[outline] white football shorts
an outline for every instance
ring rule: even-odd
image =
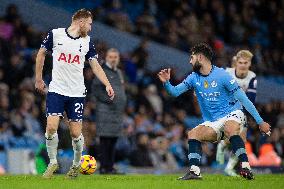
[[[242,110],[237,110],[232,112],[226,116],[217,120],[217,121],[212,122],[208,121],[203,122],[203,123],[199,125],[201,125],[205,126],[210,127],[216,132],[217,136],[217,141],[219,141],[223,139],[224,133],[224,126],[226,121],[232,120],[238,122],[240,125],[240,133],[241,133],[245,126],[246,122],[246,117]]]

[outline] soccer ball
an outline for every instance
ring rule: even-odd
[[[80,166],[80,173],[85,175],[89,175],[94,173],[96,171],[97,165],[95,158],[89,155],[83,155],[82,157],[81,155]]]

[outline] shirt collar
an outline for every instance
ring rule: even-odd
[[[79,37],[81,36],[76,37],[72,37],[68,32],[66,27],[65,30],[65,31],[68,37],[74,40],[81,38]]]
[[[212,72],[214,70],[215,66],[211,64],[212,66],[210,72],[206,75],[204,75],[200,73],[201,76],[205,77],[209,76]]]

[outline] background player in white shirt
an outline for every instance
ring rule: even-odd
[[[237,53],[237,55],[233,57],[232,62],[233,60],[232,68],[227,68],[226,71],[229,72],[232,77],[236,80],[239,85],[245,92],[248,97],[252,103],[255,103],[256,93],[257,82],[255,73],[249,70],[250,66],[251,66],[251,62],[253,55],[250,51],[246,50],[242,50]],[[234,168],[238,162],[238,158],[233,154],[231,154],[228,162],[224,171],[227,175],[232,176],[238,176],[238,174],[236,173]],[[224,152],[229,143],[229,141],[227,140],[223,140],[218,144],[216,156],[216,160],[221,164],[224,164]],[[248,127],[244,127],[241,133],[241,136],[244,142],[246,142],[247,128]]]
[[[82,9],[73,14],[71,26],[67,28],[63,28],[53,29],[47,36],[43,42],[38,52],[36,60],[36,78],[35,87],[39,92],[44,93],[45,89],[45,84],[42,78],[42,73],[46,52],[47,50],[52,51],[53,61],[52,80],[49,85],[47,96],[46,107],[47,121],[46,134],[45,132],[47,150],[50,161],[47,169],[43,175],[46,178],[51,178],[54,172],[58,169],[57,156],[58,137],[57,132],[60,119],[65,111],[69,121],[70,134],[72,138],[72,144],[74,152],[74,157],[73,164],[67,174],[67,178],[74,178],[78,176],[80,164],[80,158],[82,154],[84,142],[84,138],[81,132],[82,128],[82,121],[84,109],[84,101],[86,93],[84,82],[83,70],[85,60],[88,60],[94,73],[98,78],[106,87],[106,91],[111,100],[114,98],[114,92],[105,74],[97,60],[97,54],[92,43],[90,41],[88,34],[91,30],[92,20],[92,15],[88,10]]]

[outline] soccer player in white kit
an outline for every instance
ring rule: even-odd
[[[81,131],[84,106],[84,100],[86,95],[86,91],[84,83],[83,69],[85,60],[88,60],[93,72],[106,87],[106,91],[111,100],[114,98],[114,92],[105,74],[97,60],[98,56],[88,34],[91,30],[92,22],[92,14],[84,8],[76,12],[73,16],[71,26],[67,28],[60,28],[51,30],[42,43],[37,55],[35,76],[36,78],[35,87],[40,93],[44,93],[45,89],[45,84],[42,78],[42,73],[46,52],[47,51],[52,51],[53,63],[52,76],[52,80],[49,85],[46,102],[46,113],[47,119],[46,134],[45,132],[47,150],[50,162],[43,176],[45,178],[51,178],[53,174],[59,167],[57,161],[58,136],[57,131],[60,119],[65,111],[69,121],[70,134],[72,138],[72,144],[74,152],[74,158],[72,166],[67,174],[67,178],[75,178],[78,176],[80,164],[80,159],[82,154],[84,142],[84,138]]]
[[[244,91],[252,103],[255,103],[257,85],[256,74],[248,69],[251,67],[251,62],[253,55],[250,51],[246,50],[240,50],[237,54],[237,55],[233,57],[233,61],[234,63],[232,68],[227,68],[226,71],[229,72],[232,77],[236,80],[239,85]],[[238,176],[238,174],[236,173],[234,168],[238,162],[238,158],[233,154],[231,154],[228,162],[224,171],[227,175],[232,176]],[[224,152],[229,143],[229,141],[227,140],[223,140],[218,144],[217,148],[216,159],[220,164],[224,164]],[[244,127],[242,130],[240,135],[244,142],[246,142],[247,128],[248,127]]]

